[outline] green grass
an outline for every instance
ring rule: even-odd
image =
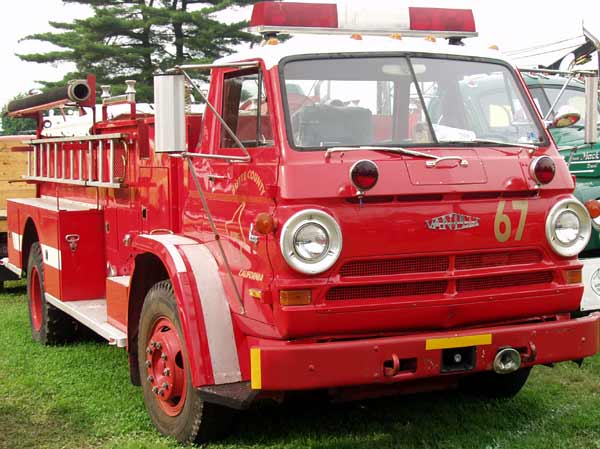
[[[586,361],[582,369],[571,363],[561,364],[554,368],[536,367],[523,391],[514,400],[484,401],[454,393],[415,395],[328,406],[314,404],[278,406],[263,405],[242,413],[230,437],[210,448],[317,448],[328,449],[351,448],[478,448],[489,449],[512,448],[571,448],[600,449],[600,356]],[[99,343],[85,343],[61,347],[42,347],[30,338],[25,294],[19,284],[12,284],[0,298],[0,449],[48,449],[103,448],[107,449],[180,448],[177,442],[156,434],[146,414],[139,389],[129,384],[127,357],[125,351]]]

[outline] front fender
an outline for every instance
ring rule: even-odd
[[[224,384],[242,381],[242,379],[234,328],[228,301],[218,271],[218,265],[212,254],[205,245],[187,237],[175,235],[154,235],[142,234],[135,238],[131,245],[138,251],[152,253],[160,259],[166,268],[176,296],[180,320],[187,348],[194,387]]]

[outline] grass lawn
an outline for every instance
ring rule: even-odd
[[[259,406],[243,413],[229,438],[211,448],[393,448],[554,448],[600,448],[600,356],[586,361],[580,370],[574,363],[563,363],[552,369],[545,367],[535,368],[525,389],[513,400],[487,401],[462,396],[456,393],[417,395],[374,400],[341,405]],[[0,298],[0,449],[55,449],[98,448],[129,449],[182,447],[175,442],[156,433],[146,414],[139,389],[129,384],[126,352],[104,344],[86,343],[62,347],[43,347],[31,341],[24,289],[13,283]]]

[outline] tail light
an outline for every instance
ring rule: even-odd
[[[379,173],[377,165],[373,162],[369,160],[360,160],[355,163],[350,170],[350,178],[352,183],[359,192],[364,192],[374,187],[378,181]]]
[[[531,162],[530,169],[530,174],[538,184],[547,184],[553,180],[555,175],[556,167],[555,163],[551,157],[547,156],[541,156],[536,158]]]

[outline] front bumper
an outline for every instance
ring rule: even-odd
[[[600,308],[600,258],[580,258],[580,260],[583,264],[582,277],[583,277],[584,291],[580,307],[582,311],[599,310]]]
[[[298,343],[254,338],[250,343],[251,383],[253,389],[276,391],[326,388],[359,385],[382,384],[443,376],[442,351],[449,348],[472,347],[475,352],[473,368],[462,373],[491,370],[494,358],[499,349],[509,346],[519,350],[523,360],[522,367],[584,358],[595,354],[599,348],[599,332],[600,312],[583,318],[472,329],[460,331],[424,333],[390,337],[319,343]],[[448,374],[456,375],[461,373],[454,371]]]

